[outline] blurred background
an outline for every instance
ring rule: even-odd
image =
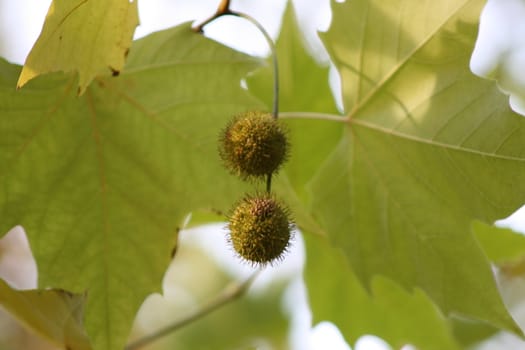
[[[268,268],[259,276],[247,295],[241,299],[155,343],[144,349],[247,349],[346,350],[350,349],[335,326],[327,322],[312,326],[302,275],[304,260],[304,247],[300,233],[297,233],[291,252],[281,264]],[[167,325],[195,310],[218,294],[230,281],[240,281],[248,277],[254,269],[238,261],[226,243],[223,223],[182,231],[176,257],[166,273],[163,283],[163,295],[151,295],[144,303],[136,318],[131,337],[134,339]],[[490,0],[482,17],[481,38],[478,42],[472,60],[472,69],[476,74],[496,78],[504,91],[512,95],[511,102],[517,111],[522,111],[521,91],[525,91],[525,73],[520,64],[525,58],[525,0]],[[51,0],[0,0],[0,56],[13,63],[22,64],[39,33]],[[188,21],[202,21],[214,12],[220,0],[185,1],[181,0],[149,0],[139,2],[140,24],[136,31],[135,38]],[[22,228],[14,228],[0,242],[0,276],[13,286],[22,289],[36,288],[37,271]],[[240,19],[225,16],[207,27],[205,35],[251,55],[266,56],[269,52],[264,38],[253,26]],[[327,30],[331,17],[329,0],[295,0],[294,4],[306,39],[305,45],[320,64],[329,65],[328,56],[317,36],[317,30]],[[259,20],[275,39],[278,34],[286,0],[233,0],[232,8],[247,13]],[[0,349],[18,350],[27,349],[56,349],[24,329],[0,308]],[[525,349],[525,343],[510,335],[501,333],[478,348],[486,350],[497,349]],[[363,350],[383,350],[391,348],[379,338],[370,335],[362,337],[352,349]],[[520,211],[498,224],[525,231],[524,212]],[[525,314],[521,297],[509,295],[507,300],[520,300],[514,304],[516,314]],[[513,281],[513,290],[525,292],[525,281]],[[331,69],[331,80],[337,87],[337,74]],[[404,350],[412,349],[408,344]]]

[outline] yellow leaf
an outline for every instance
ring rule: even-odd
[[[63,346],[68,349],[83,350],[90,350],[91,346],[82,326],[83,306],[85,302],[85,296],[73,294],[65,291],[56,289],[44,290],[27,290],[21,291],[13,289],[4,281],[0,279],[0,304],[29,329],[34,331],[45,338],[58,345]]]
[[[79,94],[83,93],[85,89],[96,76],[109,72],[117,75],[124,65],[126,56],[129,49],[135,28],[138,23],[137,1],[121,0],[54,0],[51,4],[41,33],[26,60],[17,84],[18,89],[38,75],[50,72],[59,71],[67,72],[72,71],[78,72],[79,78]]]

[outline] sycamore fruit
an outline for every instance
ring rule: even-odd
[[[229,241],[234,249],[242,259],[256,265],[264,265],[281,259],[286,252],[292,236],[292,225],[289,216],[289,212],[286,206],[269,194],[260,194],[262,195],[247,196],[240,201],[231,213],[228,224],[229,232]]]
[[[257,111],[251,111],[236,115],[223,131],[220,138],[219,147],[219,153],[226,167],[234,174],[244,179],[260,179],[277,171],[286,159],[288,155],[289,146],[286,134],[283,128],[279,123],[271,114]]]

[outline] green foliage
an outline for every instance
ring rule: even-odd
[[[476,36],[475,28],[483,1],[453,1],[429,2],[394,1],[386,5],[379,1],[354,1],[333,5],[334,18],[330,30],[322,37],[342,77],[344,104],[347,118],[342,138],[313,180],[313,211],[333,243],[342,249],[359,279],[366,285],[377,274],[387,276],[408,289],[422,288],[445,314],[455,313],[481,320],[521,333],[503,305],[487,260],[469,231],[472,218],[490,222],[508,215],[523,203],[525,173],[522,142],[525,136],[524,120],[510,111],[505,98],[493,84],[474,77],[468,69],[468,61]]]
[[[332,320],[350,342],[363,334],[374,333],[398,347],[408,342],[424,349],[459,349],[488,337],[500,328],[522,334],[505,306],[491,270],[491,260],[514,274],[522,274],[524,245],[522,236],[490,226],[495,220],[507,216],[525,202],[525,121],[511,111],[495,84],[475,77],[468,69],[483,0],[391,0],[355,0],[332,4],[333,18],[329,31],[320,35],[342,80],[343,111],[339,113],[329,88],[327,67],[321,67],[305,50],[291,5],[287,8],[277,46],[281,81],[280,114],[288,127],[292,150],[289,161],[274,178],[274,189],[291,206],[296,224],[306,234],[307,252],[305,278],[314,321]],[[272,99],[271,67],[261,68],[251,75],[261,62],[194,34],[186,24],[134,42],[123,73],[113,78],[108,65],[119,71],[136,18],[136,2],[114,1],[101,4],[97,1],[81,3],[73,10],[58,0],[53,3],[43,31],[20,76],[20,85],[37,74],[53,70],[78,71],[78,82],[74,74],[49,74],[29,82],[21,91],[14,91],[21,68],[0,60],[0,159],[5,169],[0,173],[2,231],[21,223],[26,230],[39,268],[39,284],[87,294],[84,322],[93,349],[122,349],[138,308],[147,295],[158,290],[185,215],[195,211],[224,212],[248,187],[223,168],[215,145],[220,131],[234,114],[248,110],[269,110]],[[105,14],[120,13],[118,30],[109,34],[106,25],[98,35],[103,39],[93,50],[93,26],[73,35],[83,21],[86,9],[94,10],[93,25],[104,23]],[[31,326],[60,342],[61,329],[45,330],[15,303],[11,309]],[[80,42],[99,56],[93,60],[71,54]],[[0,294],[3,305],[26,295],[3,287]],[[64,310],[50,316],[51,327],[69,312],[67,302]],[[63,300],[63,294],[50,290],[51,299]],[[30,301],[37,309],[43,307],[38,298]],[[248,91],[240,86],[241,79],[247,79]],[[72,324],[76,333],[79,317],[77,313]],[[86,93],[77,98],[76,86]],[[55,50],[63,39],[65,50]]]
[[[380,336],[396,348],[400,348],[405,344],[412,344],[421,349],[459,349],[458,345],[454,339],[451,330],[444,317],[425,294],[418,289],[412,293],[408,293],[392,282],[384,278],[375,278],[371,284],[371,295],[362,287],[348,263],[342,250],[331,247],[325,239],[311,236],[307,240],[307,248],[308,254],[305,280],[308,286],[309,297],[315,323],[328,319],[338,325],[347,340],[354,342],[361,336],[367,334],[375,334]]]

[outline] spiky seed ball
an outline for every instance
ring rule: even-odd
[[[288,247],[291,237],[291,225],[288,208],[271,196],[267,194],[251,196],[244,197],[230,215],[228,227],[230,232],[229,240],[237,253],[245,260],[254,264],[263,264],[271,263],[282,258]]]
[[[279,123],[272,115],[264,112],[254,111],[249,111],[236,116],[233,119],[222,132],[219,145],[219,153],[224,162],[225,166],[234,174],[244,179],[257,178],[261,178],[278,170],[287,157],[289,147],[285,131]]]

